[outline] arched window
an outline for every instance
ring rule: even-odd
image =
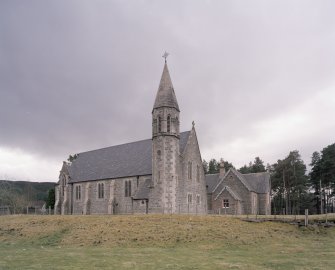
[[[169,116],[168,114],[167,121],[167,132],[170,132],[171,120],[170,114]]]
[[[125,197],[130,197],[131,195],[131,181],[129,180],[130,181],[125,181]]]
[[[99,183],[98,186],[98,197],[99,199],[103,199],[104,197],[104,183]]]
[[[81,200],[81,186],[79,185],[77,185],[75,189],[76,195],[76,200]]]
[[[158,120],[158,132],[161,132],[162,123],[161,122],[161,118],[159,115]]]

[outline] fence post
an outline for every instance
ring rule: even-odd
[[[308,225],[308,209],[305,209],[305,227],[309,226]]]

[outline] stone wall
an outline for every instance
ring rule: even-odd
[[[141,176],[137,177],[133,177],[113,179],[74,183],[73,186],[72,196],[73,200],[73,209],[72,207],[73,214],[132,214],[133,212],[132,198],[141,183],[145,181],[149,176]],[[125,185],[126,181],[131,181],[131,196],[125,197]],[[99,183],[104,183],[104,194],[103,198],[99,198],[98,194],[98,187]],[[80,199],[76,199],[76,186],[81,186],[81,195]]]
[[[233,197],[232,197],[230,193],[225,189],[220,195],[219,198],[213,201],[213,209],[215,209],[214,214],[225,214],[236,215],[241,214],[240,203]],[[226,199],[229,201],[229,207],[225,208],[224,207],[223,200]]]
[[[215,200],[215,199],[224,187],[224,186],[228,186],[241,200],[240,209],[241,214],[251,214],[252,212],[251,199],[251,193],[232,171],[229,171],[228,176],[227,174],[223,182],[222,180],[219,185],[215,191],[213,193],[213,205]],[[222,200],[222,196],[221,195],[218,199],[218,200]],[[213,209],[215,210],[214,206]]]
[[[259,206],[259,214],[264,215],[270,215],[271,213],[270,196],[269,192],[264,194],[258,194]]]
[[[179,171],[180,170],[177,186],[177,199],[176,203],[177,207],[177,213],[184,213],[203,214],[207,214],[207,196],[205,178],[202,162],[201,156],[196,135],[194,127],[190,133],[188,141],[184,151],[185,152],[181,154],[180,163]],[[189,162],[192,162],[192,175],[191,179],[188,179],[188,168]],[[188,204],[188,194],[192,195],[192,202]],[[197,165],[199,169],[199,178],[197,178]],[[197,196],[201,197],[200,198],[200,202],[197,204]]]

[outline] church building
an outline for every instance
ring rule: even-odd
[[[166,62],[163,71],[158,90],[152,111],[152,138],[145,140],[90,151],[77,154],[72,162],[63,162],[56,191],[55,214],[116,214],[139,213],[182,213],[207,214],[207,196],[205,178],[199,146],[194,125],[190,131],[180,132],[180,111]]]
[[[55,214],[130,214],[143,213],[204,214],[208,213],[227,214],[270,214],[270,190],[269,173],[243,175],[233,169],[226,172],[221,167],[220,174],[204,175],[201,155],[194,124],[190,131],[180,132],[180,111],[168,69],[166,60],[152,111],[152,138],[148,139],[80,153],[76,155],[71,162],[63,162],[58,182],[55,189],[56,198],[55,207]]]

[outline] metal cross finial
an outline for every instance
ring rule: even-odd
[[[165,58],[165,62],[166,64],[166,60],[169,54],[169,53],[165,51],[165,52],[162,57]]]
[[[193,122],[192,120],[192,126],[194,129],[195,124],[194,120]]]

